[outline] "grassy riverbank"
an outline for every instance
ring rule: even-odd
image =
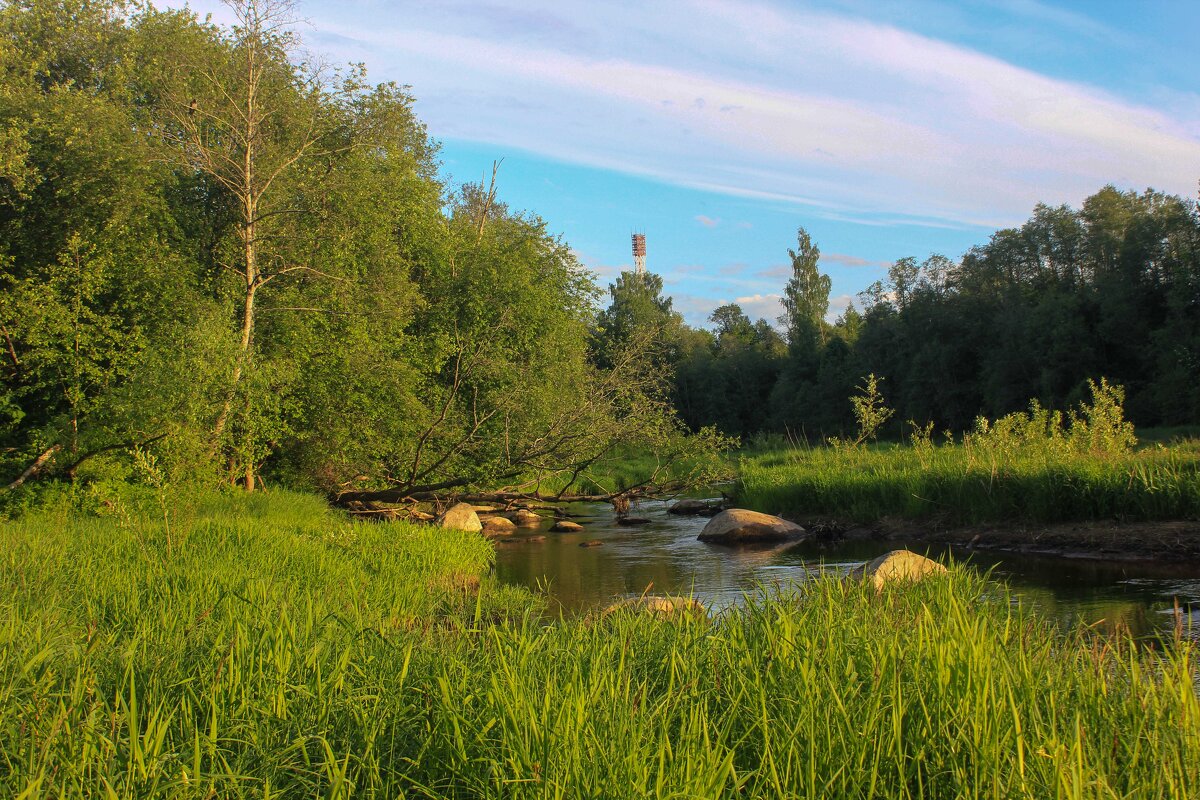
[[[798,515],[827,514],[865,522],[889,516],[963,524],[1010,521],[1057,522],[1071,521],[1195,519],[1200,516],[1200,444],[1188,443],[1099,456],[1083,453],[1028,450],[994,451],[956,444],[922,447],[899,445],[851,448],[794,448],[742,458],[737,503],[775,513]]]
[[[881,596],[859,586],[824,580],[711,622],[620,616],[546,624],[528,592],[497,586],[486,575],[492,548],[477,536],[397,524],[349,523],[310,497],[280,492],[256,496],[109,498],[96,506],[105,516],[51,509],[0,524],[0,695],[0,794],[16,797],[773,797],[1184,797],[1200,793],[1200,719],[1193,648],[1183,643],[1156,653],[1088,639],[1083,631],[1063,636],[1010,602],[1005,592],[966,572]]]

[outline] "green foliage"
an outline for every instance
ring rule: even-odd
[[[797,232],[797,250],[787,250],[791,261],[792,275],[784,289],[782,300],[784,314],[780,321],[787,329],[788,341],[792,348],[805,352],[816,349],[824,341],[825,317],[828,310],[831,281],[829,276],[818,271],[820,251],[805,229],[801,227]]]
[[[715,622],[624,613],[548,623],[528,594],[480,578],[494,553],[479,535],[392,523],[351,525],[314,498],[280,491],[250,496],[195,495],[171,513],[185,535],[169,553],[154,498],[126,492],[96,503],[106,516],[92,518],[56,506],[0,526],[0,578],[11,590],[0,608],[1,786],[5,796],[240,797],[291,796],[466,797],[1031,797],[1166,798],[1194,796],[1200,788],[1200,707],[1194,691],[1196,649],[1185,639],[1153,651],[1077,629],[1062,633],[1024,608],[1007,590],[956,566],[947,577],[882,592],[830,576],[751,597]]]
[[[413,112],[413,96],[395,84],[370,85],[361,67],[330,72],[301,57],[289,1],[249,0],[230,4],[237,24],[229,28],[198,20],[192,12],[111,1],[35,0],[0,7],[0,373],[0,486],[48,452],[41,474],[100,481],[114,475],[138,476],[131,453],[147,451],[172,482],[288,484],[336,494],[347,490],[491,487],[524,477],[576,471],[620,446],[653,448],[683,434],[668,405],[669,359],[654,354],[677,345],[674,332],[645,345],[640,318],[647,297],[659,322],[683,328],[658,286],[629,286],[602,358],[592,359],[595,285],[567,246],[535,216],[511,211],[496,198],[496,184],[451,189],[438,181],[437,147]]]
[[[662,295],[663,282],[661,276],[650,272],[641,273],[625,271],[608,287],[612,303],[597,315],[593,346],[594,358],[597,364],[607,368],[616,362],[616,353],[623,351],[635,340],[639,341],[646,354],[660,369],[667,369],[677,359],[679,338],[683,329],[682,317],[672,309],[672,299]]]
[[[887,407],[878,386],[879,379],[872,373],[863,379],[863,383],[858,387],[860,393],[849,397],[858,426],[857,438],[847,444],[854,447],[876,439],[879,431],[894,414],[894,410]],[[831,444],[842,445],[846,444],[835,438],[830,440]]]
[[[893,446],[780,449],[750,455],[742,460],[738,500],[749,507],[799,514],[836,514],[866,521],[891,516],[969,523],[1023,520],[1049,522],[1103,519],[1188,519],[1200,515],[1200,461],[1193,447],[1180,445],[1135,451],[1132,425],[1124,420],[1121,388],[1102,381],[1091,382],[1092,400],[1066,415],[1031,401],[1028,412],[1016,412],[995,420],[980,417],[958,445],[950,435],[940,447],[932,441],[933,425],[913,426],[912,447]]]
[[[955,262],[936,254],[924,259],[900,258],[889,266],[887,278],[872,284],[832,327],[823,322],[829,293],[819,276],[817,247],[803,231],[792,257],[794,274],[783,292],[791,349],[770,390],[769,414],[746,415],[755,426],[737,431],[744,436],[764,429],[818,442],[854,430],[856,423],[843,402],[863,374],[873,373],[888,380],[889,401],[902,419],[934,421],[938,429],[969,430],[979,415],[995,418],[1023,409],[1031,396],[1047,407],[1068,407],[1088,395],[1088,376],[1106,375],[1126,388],[1127,416],[1141,425],[1190,425],[1200,419],[1200,309],[1200,214],[1194,201],[1149,190],[1139,193],[1106,187],[1085,200],[1081,208],[1037,206],[1025,225],[1000,231]],[[697,403],[688,422],[697,427],[724,419]],[[681,395],[693,372],[687,358],[680,369]],[[761,408],[757,395],[745,400],[750,408]],[[885,433],[897,438],[901,432],[893,426]]]

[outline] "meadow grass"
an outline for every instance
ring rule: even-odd
[[[738,504],[770,512],[794,515],[830,514],[867,522],[887,516],[938,520],[961,524],[1009,521],[1061,522],[1065,521],[1194,519],[1200,516],[1200,449],[1192,442],[1163,447],[1157,446],[1125,453],[1096,455],[1019,450],[997,453],[956,444],[922,447],[891,444],[853,448],[790,448],[743,457],[735,496]]]
[[[1183,639],[1156,650],[1056,629],[1012,602],[1007,590],[963,569],[907,589],[882,592],[829,578],[747,599],[743,607],[712,620],[667,620],[631,613],[547,622],[528,593],[477,580],[492,561],[491,546],[477,536],[395,523],[349,523],[302,495],[275,492],[264,496],[202,496],[182,507],[151,498],[102,504],[105,518],[54,510],[0,523],[0,695],[0,794],[11,797],[296,797],[685,798],[750,797],[1175,798],[1200,794],[1200,720],[1194,647]]]

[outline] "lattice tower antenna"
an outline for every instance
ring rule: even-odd
[[[641,275],[645,273],[646,250],[646,239],[645,234],[635,232],[632,236],[632,251],[634,259],[636,274]]]

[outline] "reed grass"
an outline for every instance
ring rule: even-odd
[[[736,492],[738,504],[774,513],[797,515],[830,514],[866,522],[889,516],[916,519],[935,519],[962,524],[1009,521],[1063,522],[1067,521],[1195,519],[1200,516],[1200,450],[1189,444],[1150,448],[1119,454],[1056,454],[1036,451],[984,452],[957,443],[923,448],[889,444],[865,448],[797,448],[743,457]]]
[[[528,594],[479,579],[491,562],[491,547],[477,536],[397,524],[350,524],[301,495],[275,493],[260,497],[202,497],[187,505],[113,503],[102,519],[58,510],[0,523],[0,794],[9,797],[273,797],[706,798],[729,797],[1179,798],[1200,794],[1200,726],[1195,651],[1185,639],[1155,651],[1074,631],[1064,635],[1013,602],[1005,589],[963,569],[907,589],[880,593],[830,578],[749,598],[742,608],[713,620],[667,620],[631,613],[547,622]]]

